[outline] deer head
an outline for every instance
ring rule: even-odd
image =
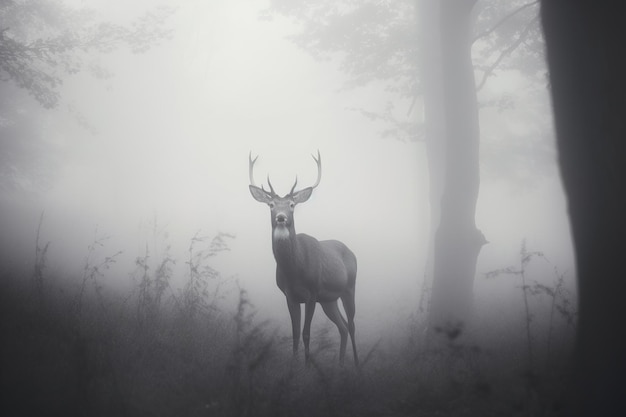
[[[272,230],[280,232],[274,235],[283,235],[280,231],[288,232],[289,230],[294,228],[294,221],[293,214],[296,205],[307,201],[310,197],[314,188],[319,185],[321,178],[321,157],[318,150],[317,159],[313,154],[312,156],[317,165],[318,171],[318,175],[316,183],[312,186],[296,191],[297,177],[289,193],[282,197],[275,193],[268,174],[267,180],[270,190],[266,191],[263,187],[259,188],[255,183],[253,173],[254,165],[258,157],[252,159],[250,153],[249,160],[249,171],[250,183],[249,188],[252,195],[257,201],[267,204],[270,207]]]

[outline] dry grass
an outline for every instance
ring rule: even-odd
[[[174,261],[165,250],[157,261],[148,250],[137,258],[133,274],[136,289],[129,295],[120,296],[102,290],[102,275],[116,255],[105,256],[104,240],[97,238],[90,247],[77,290],[46,285],[45,258],[46,246],[38,246],[35,269],[20,276],[3,277],[0,328],[2,334],[0,403],[1,415],[164,416],[495,416],[507,415],[542,416],[566,415],[563,406],[569,344],[559,344],[558,332],[551,330],[548,362],[544,370],[529,372],[524,356],[528,347],[524,327],[510,331],[519,341],[506,346],[490,344],[480,338],[460,337],[464,328],[443,329],[428,341],[417,330],[391,344],[384,340],[362,348],[362,369],[338,365],[334,332],[316,334],[311,367],[291,357],[288,340],[270,323],[256,321],[254,305],[243,288],[239,288],[236,305],[225,307],[219,303],[222,276],[209,265],[213,255],[226,248],[223,235],[210,239],[194,236],[189,249],[187,284],[177,291],[170,287]],[[558,305],[557,296],[547,299]]]

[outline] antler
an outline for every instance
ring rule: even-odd
[[[250,151],[249,158],[249,177],[251,185],[258,187],[254,181],[253,171],[255,162],[258,158],[258,154],[253,160],[251,157],[251,153]],[[270,181],[269,175],[268,174],[267,181],[270,188],[270,189],[269,193],[274,196],[277,194],[275,192]],[[260,188],[264,191],[265,191],[262,184]]]
[[[254,179],[253,173],[254,165],[257,159],[258,159],[258,154],[253,160],[251,157],[251,152],[250,150],[249,157],[249,174],[250,184],[254,186],[256,186]]]
[[[321,157],[318,149],[317,157],[315,157],[315,155],[311,155],[315,161],[317,165],[318,171],[318,176],[316,181],[314,185],[309,188],[315,189],[319,184],[321,180]],[[297,183],[297,175],[294,183],[289,194],[289,195],[293,195],[294,194]]]
[[[268,184],[270,188],[270,193],[273,195],[277,195],[274,190],[271,183],[270,178],[268,173],[267,180]]]
[[[322,167],[321,166],[321,158],[319,150],[318,149],[317,155],[317,159],[313,154],[312,156],[315,161],[317,165],[318,171],[318,175],[316,183],[310,188],[316,188],[319,184],[321,180]]]
[[[295,181],[290,191],[289,195],[293,195],[295,188],[297,184],[297,177],[296,175]]]
[[[322,169],[321,164],[321,155],[318,149],[317,156],[313,155],[312,156],[316,163],[317,164],[318,172],[317,180],[313,186],[311,186],[312,189],[316,188],[319,184],[321,180]],[[249,158],[249,177],[251,185],[257,186],[254,180],[253,171],[255,162],[258,158],[258,156],[252,159],[250,151]],[[267,181],[270,188],[270,193],[275,196],[276,194],[271,183],[269,175],[267,177]],[[289,194],[289,195],[293,195],[298,181],[297,176]],[[260,187],[263,189],[263,186]]]

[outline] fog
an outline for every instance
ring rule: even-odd
[[[396,100],[396,114],[405,122],[423,120],[421,104],[398,98],[380,81],[352,88],[338,57],[318,61],[288,38],[300,30],[297,22],[286,17],[260,18],[267,3],[238,0],[215,2],[189,1],[170,3],[177,8],[166,23],[173,29],[171,38],[139,55],[122,50],[90,57],[107,68],[114,76],[103,80],[81,73],[66,78],[61,89],[63,104],[43,113],[46,140],[57,149],[55,169],[46,187],[2,188],[1,242],[7,271],[33,263],[39,216],[44,213],[39,241],[50,242],[46,273],[76,287],[94,236],[109,236],[97,253],[100,258],[123,251],[106,275],[106,290],[131,292],[136,258],[145,254],[147,244],[154,261],[171,245],[170,255],[178,261],[173,285],[183,285],[187,250],[194,234],[211,237],[220,231],[236,236],[227,240],[230,250],[217,255],[211,262],[227,282],[226,294],[234,295],[235,282],[247,290],[260,319],[269,319],[287,333],[288,314],[284,296],[276,287],[268,208],[252,199],[248,187],[248,155],[258,156],[255,175],[257,183],[265,183],[268,173],[278,194],[285,195],[296,177],[302,187],[313,184],[318,173],[311,155],[321,151],[323,179],[310,200],[295,209],[296,230],[323,239],[341,239],[357,255],[357,324],[362,340],[373,340],[385,332],[404,326],[404,320],[416,312],[427,260],[429,236],[428,165],[423,141],[403,141],[384,136],[385,123],[367,118],[355,108],[382,112],[389,100]],[[552,264],[541,264],[530,278],[551,283],[553,265],[566,272],[569,287],[573,287],[575,273],[564,198],[556,165],[547,84],[529,89],[527,80],[513,68],[494,76],[478,94],[481,104],[508,94],[517,100],[513,109],[481,108],[481,183],[475,223],[489,241],[479,254],[475,284],[476,305],[480,315],[509,314],[521,307],[518,283],[509,278],[485,279],[485,272],[518,263],[522,239],[530,250],[542,251]],[[117,2],[83,1],[75,4],[96,8],[100,17],[124,24],[154,5],[152,1]],[[519,142],[530,136],[536,138],[535,154],[517,155]],[[511,163],[520,157],[531,161],[525,169]],[[327,319],[318,312],[313,323],[327,326]]]

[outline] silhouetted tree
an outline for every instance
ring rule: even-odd
[[[623,2],[572,0],[565,1],[543,0],[541,13],[546,42],[561,172],[567,200],[576,258],[579,293],[579,313],[576,364],[575,412],[582,416],[624,415],[623,382],[626,372],[626,343],[622,333],[624,310],[622,304],[626,289],[624,275],[624,256],[626,248],[626,57],[624,53],[623,30],[626,7]]]

